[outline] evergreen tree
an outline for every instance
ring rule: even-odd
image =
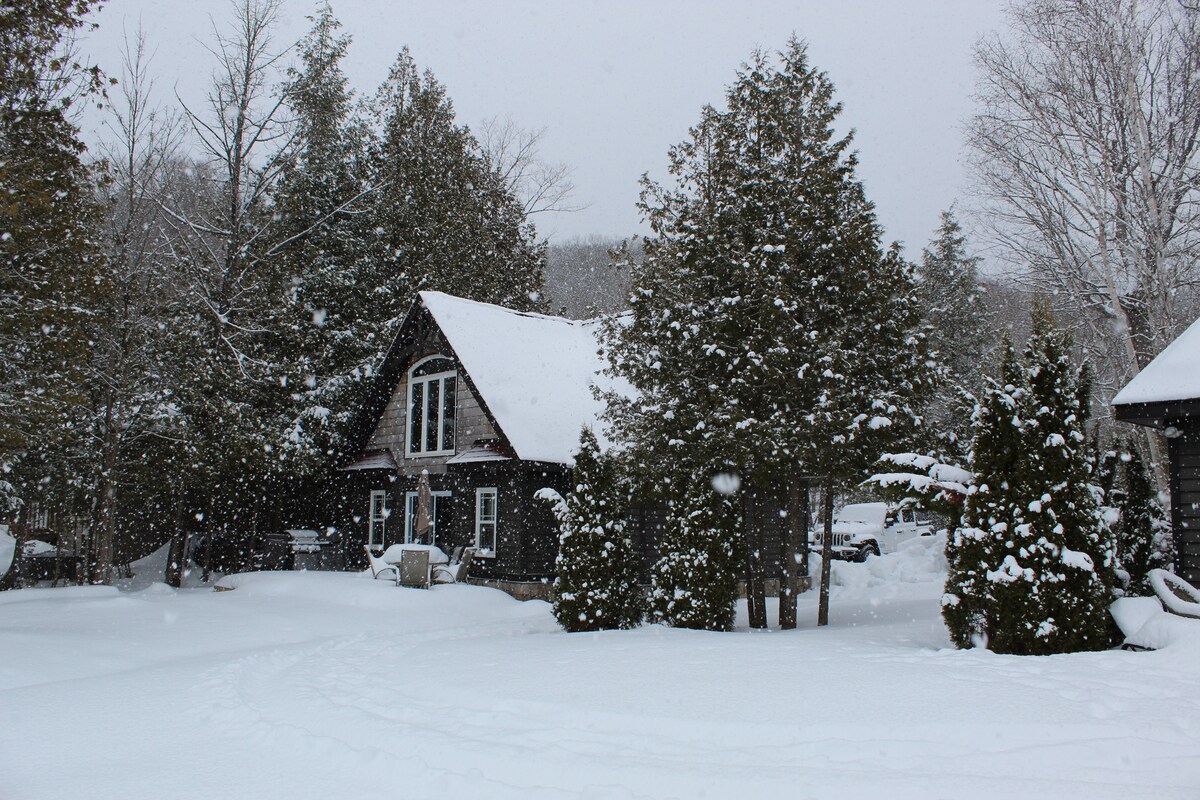
[[[0,4],[0,210],[0,470],[7,476],[0,488],[0,508],[7,510],[35,501],[66,516],[87,509],[71,464],[89,445],[80,434],[85,416],[87,382],[83,368],[89,349],[88,327],[91,316],[112,289],[106,280],[99,239],[102,214],[94,193],[94,174],[83,159],[85,149],[72,116],[82,102],[103,90],[105,80],[97,67],[77,63],[64,49],[76,33],[91,27],[84,19],[97,4],[88,0],[3,0]]]
[[[573,470],[574,489],[565,500],[550,490],[543,490],[539,496],[553,501],[561,533],[556,566],[557,576],[554,587],[553,610],[560,625],[567,631],[588,631],[632,628],[641,623],[645,614],[645,599],[638,581],[637,556],[624,530],[624,521],[612,461],[600,453],[595,435],[584,428]]]
[[[298,502],[310,501],[329,466],[344,451],[346,431],[369,383],[366,378],[381,346],[380,320],[371,314],[375,304],[370,255],[374,223],[369,212],[372,189],[365,173],[365,143],[362,128],[351,117],[353,96],[340,66],[350,42],[326,2],[317,9],[311,30],[299,44],[300,66],[290,72],[285,91],[296,125],[296,144],[273,195],[274,208],[280,220],[278,255],[289,284],[274,313],[287,399],[278,431],[276,471],[283,491],[290,487],[299,494]]]
[[[1091,487],[1091,467],[1084,434],[1090,385],[1086,371],[1070,364],[1068,338],[1054,326],[1045,305],[1035,306],[1031,339],[1020,364],[1011,347],[1006,346],[999,379],[989,384],[974,419],[975,437],[970,460],[977,483],[967,499],[961,527],[946,544],[949,572],[942,610],[953,640],[960,648],[982,644],[1000,653],[1043,654],[1107,647],[1107,607],[1115,580],[1113,541]]]
[[[640,205],[653,230],[642,264],[633,270],[632,313],[609,327],[609,353],[615,372],[639,390],[634,398],[611,397],[612,414],[622,437],[637,446],[656,485],[665,477],[685,523],[691,510],[681,505],[696,476],[723,470],[739,475],[745,491],[761,491],[802,472],[847,477],[861,473],[877,455],[913,432],[930,385],[911,270],[894,249],[884,252],[873,208],[856,176],[850,136],[836,137],[833,125],[840,110],[827,77],[809,64],[805,46],[793,39],[777,60],[758,52],[726,92],[726,111],[706,106],[687,141],[669,150],[672,187],[645,181]],[[748,546],[746,554],[762,554],[759,546]]]
[[[966,238],[952,211],[944,211],[936,238],[924,249],[917,270],[919,298],[929,327],[928,344],[944,371],[939,389],[926,413],[930,424],[949,456],[964,460],[970,445],[970,416],[975,396],[982,389],[983,365],[993,345],[988,323],[989,319],[977,270],[979,258],[969,254]]]
[[[1118,518],[1115,528],[1118,563],[1125,574],[1128,592],[1137,596],[1149,595],[1153,593],[1147,582],[1148,572],[1153,569],[1169,568],[1173,554],[1172,532],[1154,483],[1138,450],[1127,440],[1115,458],[1117,463],[1113,471],[1119,479],[1119,489],[1115,485],[1108,496],[1110,505],[1118,511]]]
[[[689,486],[681,501],[671,505],[664,534],[660,543],[660,556],[652,571],[650,600],[652,619],[675,627],[721,631],[733,629],[738,591],[741,516],[735,497],[714,493],[705,481]]]
[[[456,124],[454,111],[443,87],[428,70],[421,74],[406,47],[400,54],[368,110],[373,135],[369,151],[371,181],[378,187],[373,198],[375,286],[383,287],[375,305],[376,319],[399,321],[416,291],[431,289],[523,310],[539,310],[546,245],[538,241],[521,205],[487,161],[469,130]]]

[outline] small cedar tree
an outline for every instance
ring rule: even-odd
[[[545,490],[539,496],[553,501],[560,528],[559,552],[556,561],[557,577],[554,584],[553,609],[557,621],[567,632],[633,628],[640,624],[645,617],[645,598],[638,580],[637,556],[625,532],[625,524],[612,460],[600,453],[595,434],[585,428],[582,433],[573,471],[574,490],[565,499]]]

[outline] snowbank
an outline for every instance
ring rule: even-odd
[[[1108,652],[1031,658],[952,650],[940,618],[941,540],[927,537],[865,564],[835,563],[829,627],[816,629],[816,592],[800,596],[798,631],[749,631],[726,634],[648,626],[630,631],[565,635],[543,602],[519,602],[497,591],[459,584],[411,590],[345,573],[255,573],[226,579],[237,591],[147,589],[124,593],[102,587],[14,591],[0,600],[0,794],[30,800],[80,796],[112,800],[169,793],[179,800],[233,797],[498,799],[812,796],[851,798],[1194,798],[1199,781],[1200,657],[1177,644],[1153,653]],[[180,755],[198,754],[203,768],[180,768]]]
[[[864,600],[906,591],[908,586],[925,586],[936,583],[939,594],[945,581],[946,563],[944,553],[946,540],[944,534],[914,538],[900,543],[894,553],[870,557],[863,563],[846,562],[835,560],[831,566],[831,586],[841,587],[845,599]],[[810,566],[810,573],[819,577],[820,556],[815,554]]]
[[[16,547],[16,542],[14,537],[9,533],[7,525],[0,525],[0,578],[4,577],[11,566],[15,557]]]

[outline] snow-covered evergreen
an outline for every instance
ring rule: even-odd
[[[1054,326],[1045,305],[1035,306],[1032,337],[1020,360],[1011,346],[1006,345],[999,377],[990,382],[974,418],[975,435],[970,462],[977,482],[967,498],[961,525],[946,543],[949,572],[943,604],[944,618],[957,646],[985,646],[1000,653],[1041,654],[1103,648],[1108,645],[1108,607],[1115,581],[1115,555],[1112,536],[1091,485],[1092,468],[1084,433],[1090,387],[1086,371],[1071,364],[1068,337]]]
[[[641,623],[645,615],[645,598],[638,580],[637,556],[625,531],[625,521],[612,460],[600,453],[595,434],[585,428],[581,435],[572,475],[574,488],[565,499],[552,490],[542,489],[538,496],[552,503],[560,531],[553,602],[554,616],[566,631],[588,631],[632,628]]]
[[[939,450],[943,450],[953,459],[964,461],[969,450],[971,436],[969,418],[975,402],[975,396],[981,389],[987,357],[993,348],[996,336],[988,325],[991,316],[986,308],[977,270],[980,259],[969,252],[966,238],[953,212],[945,210],[935,239],[924,249],[916,271],[918,279],[918,295],[928,327],[928,345],[942,369],[938,389],[926,413],[928,425]]]
[[[674,503],[669,510],[666,528],[660,543],[660,557],[651,572],[651,619],[676,627],[724,631],[733,627],[741,561],[741,515],[735,496],[714,492],[708,481],[700,481],[692,484],[681,500]]]
[[[377,274],[366,279],[381,290],[373,305],[377,319],[399,321],[416,291],[430,289],[522,310],[539,310],[546,249],[526,217],[524,207],[488,162],[470,131],[456,122],[454,110],[444,88],[430,71],[420,71],[407,48],[401,50],[386,79],[364,111],[369,142],[367,159],[370,179],[377,189],[373,194],[370,218],[374,226],[371,258]]]
[[[632,315],[613,324],[610,348],[616,371],[640,390],[635,400],[614,397],[617,426],[663,473],[698,474],[728,467],[750,484],[768,485],[795,470],[846,475],[866,467],[886,445],[902,438],[917,422],[929,379],[911,270],[895,250],[883,252],[873,208],[856,177],[849,137],[835,137],[834,124],[840,110],[828,78],[809,64],[806,46],[794,39],[777,59],[759,52],[741,70],[726,95],[727,110],[706,107],[686,142],[670,150],[672,186],[646,181],[641,203],[655,234],[645,242],[645,261],[633,270]]]

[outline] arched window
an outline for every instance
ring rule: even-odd
[[[409,412],[407,453],[412,456],[424,456],[449,454],[454,452],[456,376],[453,362],[447,357],[438,355],[421,360],[414,365],[409,374],[408,408]]]

